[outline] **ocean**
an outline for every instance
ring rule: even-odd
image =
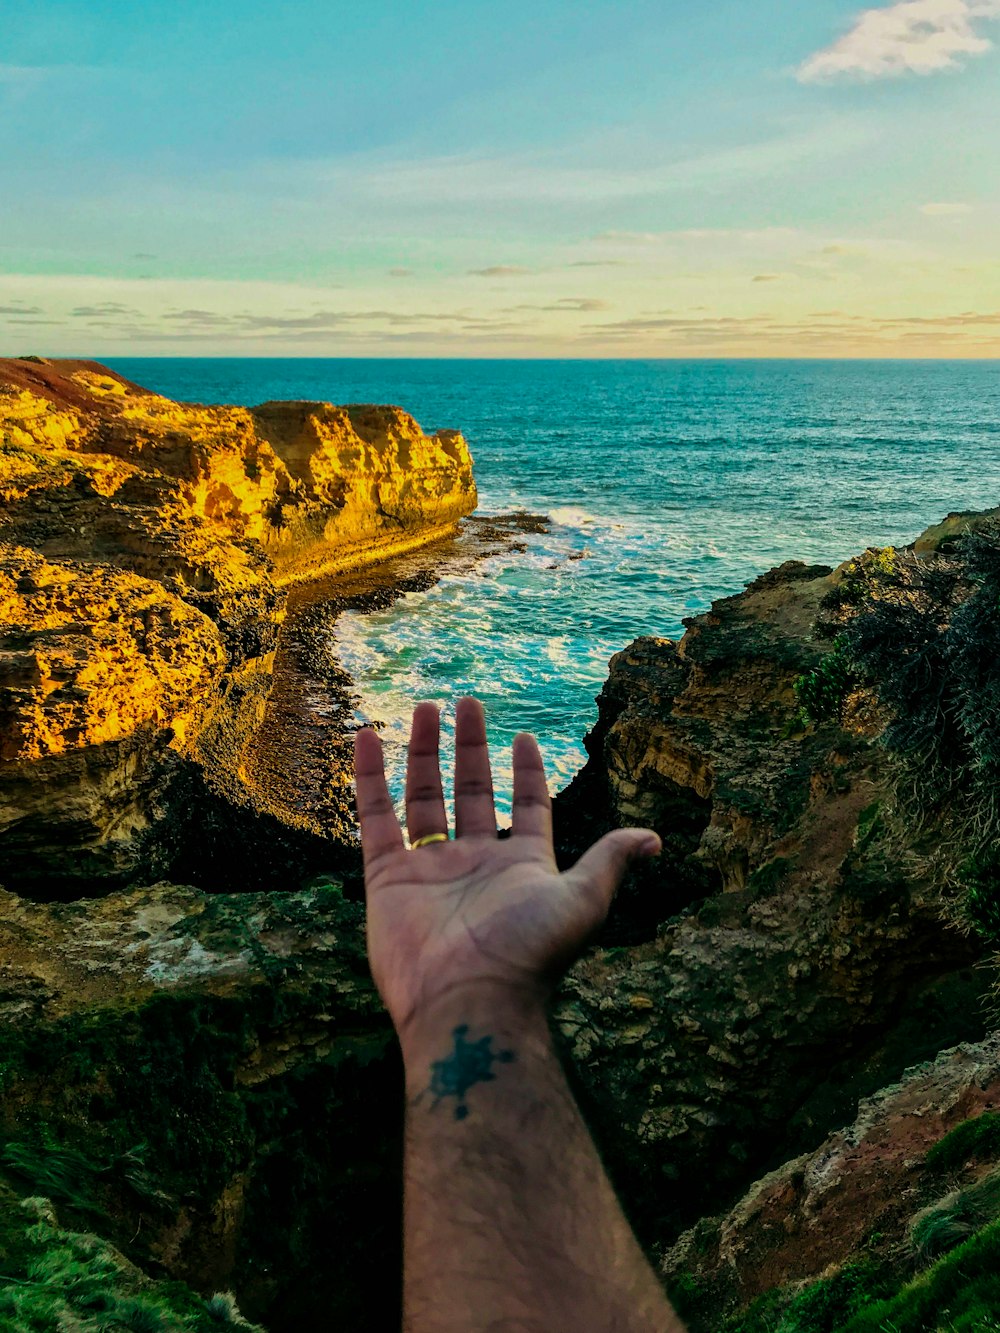
[[[462,693],[476,693],[486,706],[502,814],[509,810],[509,745],[517,730],[538,734],[554,791],[565,785],[586,759],[582,740],[596,717],[595,701],[612,654],[640,635],[678,637],[687,618],[788,558],[834,565],[871,545],[904,544],[950,511],[1000,506],[1000,362],[888,361],[523,361],[350,359],[115,359],[107,363],[127,377],[177,399],[250,405],[273,399],[395,403],[412,413],[427,431],[449,426],[463,431],[472,451],[482,514],[522,509],[550,517],[549,533],[525,536],[528,550],[491,558],[469,571],[447,573],[427,591],[408,594],[384,611],[341,616],[331,634],[330,649],[354,677],[361,699],[360,719],[382,719],[392,786],[401,793],[407,723],[413,702],[430,697],[443,705],[446,732],[452,703]]]

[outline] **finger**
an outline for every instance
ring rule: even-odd
[[[455,735],[455,779],[454,783],[456,836],[481,835],[497,835],[493,786],[483,706],[477,699],[467,697],[459,700],[456,706]]]
[[[363,855],[366,867],[381,857],[403,849],[403,838],[386,783],[381,740],[373,730],[366,728],[356,732],[354,742],[357,810],[361,829]]]
[[[654,831],[646,829],[620,829],[606,834],[580,858],[568,873],[569,877],[593,890],[607,911],[630,861],[638,858],[657,855],[662,849],[661,841]]]
[[[406,782],[406,812],[408,832],[411,843],[430,834],[448,832],[448,826],[442,790],[439,760],[439,743],[440,723],[438,709],[433,703],[421,703],[414,708],[409,746]]]
[[[551,801],[542,759],[535,736],[521,732],[513,740],[513,783],[512,834],[544,837],[551,843],[552,837]]]

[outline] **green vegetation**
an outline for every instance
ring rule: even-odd
[[[858,1312],[891,1293],[895,1285],[887,1269],[873,1259],[862,1259],[846,1265],[834,1276],[811,1283],[790,1295],[788,1288],[767,1293],[760,1297],[744,1312],[728,1321],[724,1327],[724,1333],[836,1333]]]
[[[995,1221],[956,1248],[890,1298],[874,1303],[854,1316],[843,1328],[842,1333],[921,1333],[941,1329],[951,1333],[985,1333],[996,1326],[1000,1302],[1000,1221]]]
[[[689,1272],[683,1271],[673,1275],[667,1282],[667,1292],[671,1302],[681,1318],[687,1321],[696,1314],[707,1292],[707,1286],[703,1280]]]
[[[834,642],[831,650],[812,671],[798,677],[793,686],[799,706],[797,721],[803,726],[818,725],[828,721],[839,721],[846,698],[860,681],[845,639],[839,636]]]
[[[0,1274],[27,1282],[24,1229],[8,1223],[20,1195],[53,1198],[64,1226],[95,1233],[146,1272],[161,1272],[163,1250],[182,1225],[192,1227],[188,1253],[218,1243],[211,1231],[213,1210],[237,1183],[243,1204],[231,1256],[209,1254],[220,1287],[256,1280],[261,1302],[281,1328],[306,1327],[320,1315],[345,1328],[398,1324],[398,1291],[383,1273],[398,1270],[398,1201],[401,1077],[387,1019],[372,1015],[360,935],[353,929],[354,906],[340,906],[341,890],[332,884],[318,891],[338,924],[346,918],[353,928],[337,933],[345,942],[336,972],[313,981],[276,955],[280,976],[233,995],[174,991],[147,998],[121,994],[109,1008],[94,1007],[43,1023],[7,1024],[0,1033],[4,1096],[0,1105]],[[199,915],[204,949],[231,935],[239,948],[246,948],[246,932],[265,928],[244,918],[245,903],[216,898]],[[216,1302],[209,1327],[226,1326],[224,1302]],[[340,1238],[333,1262],[325,1251],[331,1231]],[[332,1010],[344,1016],[342,1026],[316,1018]],[[294,924],[293,903],[276,918]]]
[[[962,1122],[929,1149],[924,1160],[929,1168],[942,1171],[958,1171],[971,1160],[990,1161],[1000,1160],[1000,1112],[985,1111],[978,1116]]]
[[[889,834],[899,852],[935,878],[956,919],[988,941],[1000,943],[1000,862],[994,849],[1000,842],[1000,607],[1000,524],[992,521],[959,537],[953,552],[925,560],[895,558],[878,588],[843,627],[840,639],[862,678],[872,686],[889,721],[880,739],[893,758],[895,777]]]
[[[910,1230],[910,1244],[915,1255],[924,1262],[937,1258],[967,1239],[985,1225],[1000,1216],[1000,1172],[995,1171],[974,1184],[954,1192],[931,1207],[922,1211],[912,1222]]]
[[[956,879],[964,891],[960,905],[960,913],[965,922],[980,938],[1000,946],[1000,854],[992,847],[966,859],[959,868]]]
[[[61,1229],[47,1199],[28,1198],[18,1206],[23,1219],[24,1255],[19,1274],[0,1274],[0,1333],[125,1333],[208,1333],[225,1324],[252,1333],[263,1331],[244,1320],[230,1294],[222,1292],[206,1302],[182,1283],[148,1280],[113,1247],[93,1234]]]
[[[866,850],[883,829],[882,808],[882,801],[874,801],[860,813],[855,837],[855,850],[860,853]]]
[[[826,605],[853,606],[862,604],[877,591],[879,583],[891,579],[899,571],[899,561],[895,548],[891,547],[868,550],[848,563],[838,584],[827,597]]]
[[[747,883],[748,888],[760,892],[765,893],[778,887],[795,865],[794,858],[778,856],[758,867],[750,874]]]

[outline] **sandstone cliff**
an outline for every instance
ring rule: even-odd
[[[390,407],[271,402],[256,409],[179,404],[144,390],[93,362],[0,361],[0,832],[6,882],[58,893],[69,881],[125,883],[143,866],[146,878],[167,868],[186,838],[184,810],[208,803],[206,788],[229,808],[268,811],[267,794],[256,789],[246,769],[249,744],[262,719],[287,585],[345,567],[383,559],[448,534],[477,501],[468,449],[456,431],[426,436],[404,411]]]

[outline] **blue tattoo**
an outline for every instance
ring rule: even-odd
[[[467,1041],[468,1025],[463,1024],[453,1029],[454,1049],[445,1059],[432,1062],[430,1090],[435,1097],[434,1106],[447,1097],[454,1096],[457,1101],[454,1113],[456,1121],[468,1117],[469,1109],[465,1102],[466,1093],[476,1083],[495,1080],[496,1076],[491,1069],[495,1063],[510,1063],[516,1058],[512,1050],[493,1052],[491,1048],[493,1037],[488,1035],[474,1042]]]

